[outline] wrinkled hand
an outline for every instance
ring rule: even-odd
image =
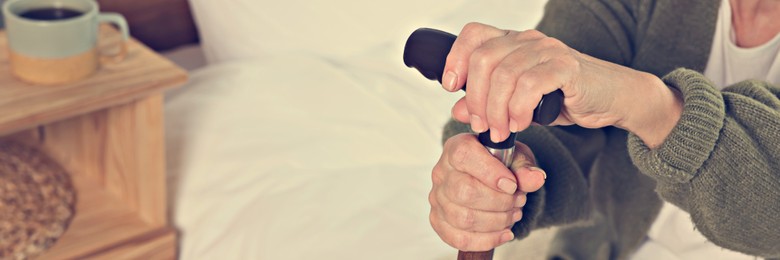
[[[455,91],[465,84],[468,90],[465,97],[453,106],[453,117],[459,121],[470,124],[475,132],[491,131],[491,139],[496,142],[506,139],[510,132],[522,131],[531,124],[534,109],[543,95],[561,89],[564,94],[563,106],[558,119],[551,125],[566,125],[575,124],[589,128],[598,128],[612,125],[628,128],[624,123],[645,116],[649,99],[660,95],[673,96],[665,85],[653,75],[588,56],[569,47],[557,39],[549,37],[536,30],[520,31],[503,30],[479,23],[472,23],[465,26],[455,42],[448,56],[442,83],[446,90]]]
[[[526,193],[538,191],[544,183],[545,173],[536,166],[532,151],[524,144],[516,142],[515,155],[511,170],[487,151],[473,134],[461,134],[451,138],[445,143],[442,155],[432,172],[433,187],[429,195],[429,201],[431,205],[430,220],[432,226],[439,236],[448,244],[462,251],[484,251],[492,249],[513,239],[513,234],[510,230],[513,224],[522,218],[522,208],[526,202]]]

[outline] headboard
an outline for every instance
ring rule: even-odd
[[[187,0],[98,0],[101,10],[105,12],[117,12],[123,14],[126,18],[129,24],[131,35],[152,48],[159,51],[171,49],[183,45],[198,42],[198,34]]]

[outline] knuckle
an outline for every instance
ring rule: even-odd
[[[439,219],[436,215],[436,210],[434,210],[432,209],[429,214],[429,222],[434,231],[441,236],[443,234],[439,224],[440,224],[438,219]]]
[[[439,185],[443,182],[442,177],[443,173],[443,169],[442,168],[441,163],[437,163],[432,170],[431,177],[434,188]]]
[[[450,149],[457,141],[456,139],[457,139],[459,135],[455,135],[448,138],[446,139],[443,146],[443,151],[445,151],[446,152],[442,154],[442,157],[445,156],[447,150],[448,152]]]
[[[434,230],[438,232],[438,224],[436,220],[435,214],[436,214],[434,209],[431,209],[430,213],[429,214],[429,222],[431,226]]]
[[[513,105],[513,100],[510,100],[510,105],[509,103],[510,108],[508,110],[508,114],[510,118],[516,119],[520,118],[525,115],[523,115],[523,110],[521,109],[516,109],[517,106],[514,103]],[[515,103],[517,101],[515,100],[514,100]]]
[[[531,89],[535,86],[537,85],[538,79],[537,81],[537,76],[533,73],[528,72],[530,73],[524,73],[519,76],[516,82],[516,84],[517,88],[522,90],[527,91]]]
[[[493,58],[491,56],[492,53],[490,49],[485,47],[481,47],[474,50],[470,58],[470,63],[475,66],[484,67],[490,66],[493,62]]]
[[[456,248],[461,249],[465,249],[469,248],[472,241],[471,237],[465,234],[458,234],[451,237],[451,245]]]
[[[477,190],[473,182],[469,181],[470,182],[463,182],[457,185],[456,192],[454,198],[456,201],[467,204],[473,201],[477,196]]]
[[[538,106],[533,102],[534,98],[531,94],[524,94],[524,97],[519,97],[515,96],[510,100],[509,105],[510,106],[509,113],[512,119],[521,124],[530,124],[533,117],[534,109]],[[524,91],[524,93],[530,93],[530,91]]]
[[[468,22],[463,28],[461,32],[461,35],[472,35],[482,31],[485,27],[485,25],[481,23],[477,22]]]
[[[448,232],[442,227],[440,218],[435,211],[434,212],[433,209],[429,215],[429,221],[432,228],[437,234],[440,238],[446,242],[448,241],[448,237],[447,236]]]
[[[541,37],[545,37],[545,34],[535,29],[531,29],[522,32],[517,36],[523,37],[536,38]]]
[[[434,190],[431,190],[431,192],[429,192],[428,199],[429,204],[431,205],[431,208],[432,210],[438,207],[436,206],[438,205]]]
[[[449,163],[456,169],[462,169],[461,165],[468,160],[469,156],[470,158],[471,150],[468,146],[464,145],[456,145],[450,149],[451,153],[449,157],[450,158]]]
[[[493,72],[491,76],[491,80],[497,84],[515,85],[516,79],[515,70],[510,66],[501,65],[496,67]]]
[[[539,75],[538,73],[534,73],[534,71],[531,71],[527,73],[524,73],[518,78],[517,83],[518,88],[521,88],[525,90],[528,90],[538,85],[540,81],[539,79]]]
[[[465,208],[466,209],[459,210],[456,217],[454,222],[456,222],[452,224],[461,229],[466,230],[473,228],[476,221],[476,213],[475,211],[471,209]]]
[[[538,42],[538,44],[544,48],[558,48],[565,47],[565,45],[559,40],[555,38],[551,37],[542,37]]]

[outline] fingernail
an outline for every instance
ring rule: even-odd
[[[456,87],[457,82],[458,78],[456,73],[452,71],[447,71],[449,72],[446,72],[442,80],[444,88],[451,91],[455,89]]]
[[[510,241],[514,238],[514,234],[510,231],[506,231],[508,232],[504,232],[501,236],[501,243],[505,243]]]
[[[542,169],[537,167],[529,167],[529,170],[539,172],[542,174],[544,180],[545,179],[546,181],[547,176],[546,172]]]
[[[519,131],[519,127],[517,123],[517,122],[512,119],[510,119],[509,124],[509,130],[512,132],[517,132]]]
[[[470,123],[473,131],[477,133],[481,133],[485,131],[486,131],[486,127],[480,117],[476,115],[473,115],[472,114]]]
[[[491,140],[495,143],[499,143],[503,141],[499,133],[496,129],[491,128],[490,130],[490,134]]]
[[[506,178],[503,178],[498,181],[498,187],[503,191],[509,194],[514,194],[514,193],[517,189],[517,184],[513,181]]]
[[[522,216],[522,210],[518,209],[513,213],[512,218],[513,222],[517,222],[521,220]]]
[[[514,207],[521,208],[525,206],[527,200],[526,199],[525,195],[521,195],[523,196],[518,196],[517,201],[516,199]]]

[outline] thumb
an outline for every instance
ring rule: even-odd
[[[532,150],[526,145],[520,142],[515,142],[515,150],[513,162],[511,166],[512,171],[516,177],[518,189],[523,192],[529,193],[530,192],[534,192],[540,189],[544,184],[547,176],[545,171],[538,167]]]
[[[473,177],[485,185],[497,191],[509,194],[514,194],[517,189],[517,181],[514,174],[500,161],[488,152],[488,151],[478,140],[476,135],[464,133],[451,137],[445,144],[444,149],[448,156],[448,162],[451,167],[460,172],[465,173]]]

